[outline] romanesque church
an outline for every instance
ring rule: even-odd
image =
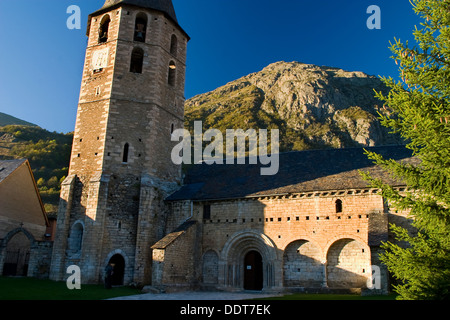
[[[365,170],[401,189],[403,184],[392,179],[368,160],[361,148],[280,153],[280,169],[276,176],[260,176],[261,165],[195,165],[184,177],[180,166],[171,162],[171,152],[176,143],[171,141],[173,131],[184,126],[184,91],[187,45],[190,38],[179,24],[171,0],[107,0],[102,8],[90,15],[87,32],[88,40],[69,173],[62,186],[49,278],[61,281],[67,277],[66,269],[71,265],[80,266],[83,283],[102,283],[105,266],[115,263],[114,285],[150,285],[157,289],[168,291],[201,289],[208,290],[260,290],[269,291],[315,289],[365,289],[377,265],[381,290],[387,291],[388,275],[378,260],[379,245],[389,238],[388,223],[406,223],[406,213],[392,212],[378,190],[368,187],[359,174],[359,170]],[[376,147],[377,152],[396,160],[411,158],[407,150],[397,147]]]

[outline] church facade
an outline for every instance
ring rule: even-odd
[[[383,180],[401,191],[406,191],[404,184],[391,178],[380,168],[374,166],[360,147],[334,150],[318,150],[284,153],[280,154],[280,171],[273,177],[260,175],[260,165],[197,165],[187,173],[184,186],[166,199],[172,216],[185,217],[185,223],[153,246],[153,285],[178,290],[184,286],[205,289],[235,290],[300,291],[304,290],[323,291],[331,289],[374,289],[379,293],[388,291],[388,272],[379,261],[380,245],[389,239],[389,223],[408,226],[407,212],[392,211],[378,189],[370,188],[360,175],[360,171],[370,172],[372,176]],[[414,161],[409,150],[396,146],[369,148],[385,157],[401,161]]]
[[[107,0],[102,8],[89,16],[87,48],[69,174],[62,187],[50,272],[50,279],[62,281],[67,277],[66,269],[72,265],[80,266],[82,283],[97,283],[102,282],[105,268],[110,262],[115,264],[114,285],[150,285],[160,290],[171,291],[191,289],[222,290],[264,290],[268,291],[337,288],[366,288],[374,271],[379,277],[379,288],[386,292],[388,283],[387,273],[378,261],[379,245],[389,237],[388,223],[406,220],[406,213],[391,212],[379,190],[370,188],[360,177],[358,170],[368,170],[399,188],[404,188],[401,183],[389,180],[381,170],[373,167],[361,148],[284,153],[280,155],[280,170],[276,176],[260,176],[261,165],[195,165],[183,179],[181,167],[171,162],[171,151],[176,144],[170,140],[173,131],[184,126],[184,90],[187,44],[190,36],[179,26],[171,0]],[[407,151],[398,147],[382,147],[377,150],[386,156],[399,160],[411,157]]]

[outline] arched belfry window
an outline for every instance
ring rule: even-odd
[[[147,15],[143,13],[139,13],[136,17],[135,25],[134,40],[135,41],[141,42],[145,42],[146,38],[147,24],[148,20]]]
[[[171,40],[170,52],[173,56],[177,56],[178,46],[178,41],[176,35],[172,35]]]
[[[128,163],[129,153],[129,144],[127,143],[125,143],[123,153],[123,163]]]
[[[99,29],[99,43],[104,43],[108,41],[108,36],[109,32],[110,20],[111,22],[109,15],[105,15],[101,21]]]
[[[336,213],[342,213],[343,211],[343,204],[342,200],[338,199],[337,201],[336,199],[335,205],[336,209]]]
[[[175,86],[176,76],[176,66],[174,62],[172,60],[169,65],[168,82],[169,85],[174,86]]]
[[[130,72],[135,73],[142,73],[143,69],[144,52],[143,49],[139,48],[135,48],[132,52],[130,66]]]

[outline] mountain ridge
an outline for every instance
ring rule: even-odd
[[[271,64],[259,71],[230,82],[212,91],[187,99],[185,106],[185,126],[192,132],[194,120],[203,120],[204,130],[211,128],[220,129],[223,133],[227,129],[272,129],[276,128],[280,130],[280,151],[297,151],[310,149],[337,148],[404,144],[398,136],[389,134],[387,129],[382,127],[378,119],[378,114],[383,113],[382,102],[375,98],[374,90],[386,92],[386,88],[379,78],[357,71],[346,71],[339,68],[292,62],[279,61]]]
[[[5,113],[0,112],[0,127],[6,126],[9,125],[17,125],[30,126],[37,127],[37,125],[21,119],[15,117]]]

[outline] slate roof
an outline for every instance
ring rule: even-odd
[[[21,159],[17,160],[0,160],[0,183],[10,175],[18,168],[24,163],[28,160],[25,159]]]
[[[347,148],[280,153],[279,158],[279,173],[273,176],[261,176],[260,171],[261,165],[209,165],[205,164],[193,165],[185,177],[184,186],[166,199],[167,201],[194,200],[200,201],[232,199],[251,197],[321,191],[357,189],[368,188],[367,182],[360,177],[359,170],[363,170],[371,172],[373,176],[379,178],[393,186],[401,186],[405,183],[394,180],[381,168],[373,164],[364,153],[364,148]],[[385,159],[404,160],[409,162],[418,160],[412,157],[412,152],[402,146],[387,146],[385,147],[374,147],[366,149],[383,155]]]
[[[196,221],[186,221],[186,222],[182,224],[182,225],[159,241],[150,248],[155,249],[164,249],[167,247],[177,239],[183,234],[191,227],[196,224]]]
[[[172,0],[106,0],[104,5],[99,11],[109,10],[111,8],[118,5],[127,4],[145,8],[153,9],[164,13],[168,15],[174,22],[178,23]]]

